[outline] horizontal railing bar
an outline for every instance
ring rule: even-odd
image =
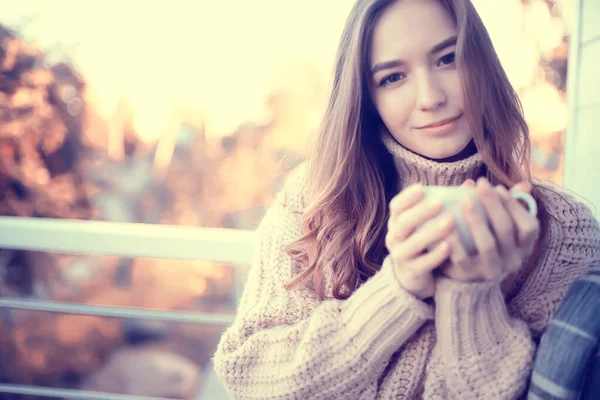
[[[15,217],[0,217],[0,248],[24,250],[119,256],[184,260],[203,260],[223,263],[242,264],[249,264],[253,256],[255,235],[253,231],[232,229],[206,228],[152,224],[124,223],[116,222]]]
[[[234,321],[234,316],[225,314],[213,314],[182,311],[154,310],[132,307],[103,306],[62,302],[22,299],[0,298],[0,308],[6,308],[24,310],[85,315],[90,315],[117,318],[125,318],[197,323],[201,324],[229,326]]]
[[[44,397],[66,398],[90,400],[173,400],[173,398],[169,398],[131,395],[121,394],[116,394],[104,392],[89,391],[69,389],[48,388],[42,387],[0,383],[0,393],[6,393],[28,395]]]

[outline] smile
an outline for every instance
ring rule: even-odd
[[[430,135],[440,135],[449,133],[453,132],[456,128],[458,124],[458,120],[462,117],[462,113],[457,116],[447,119],[430,124],[416,128],[424,133]]]

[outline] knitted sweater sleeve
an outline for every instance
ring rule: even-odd
[[[327,399],[336,398],[375,399],[377,382],[392,354],[401,347],[426,320],[433,318],[431,307],[402,290],[389,261],[385,261],[380,271],[360,287],[346,300],[328,299],[320,301],[310,287],[288,291],[283,285],[299,271],[300,266],[293,262],[284,251],[285,246],[302,234],[300,217],[291,212],[290,204],[298,203],[293,182],[287,184],[263,219],[257,231],[258,240],[255,258],[251,266],[234,323],[223,335],[214,358],[215,370],[234,399]]]
[[[543,250],[532,271],[519,288],[519,293],[507,304],[498,282],[480,283],[461,283],[443,279],[437,285],[435,318],[438,340],[428,367],[425,388],[425,399],[515,399],[523,394],[529,380],[536,346],[532,336],[538,336],[545,328],[553,312],[574,280],[600,259],[600,236],[597,222],[588,208],[580,203],[552,191],[545,191],[546,204],[551,217],[548,234]]]

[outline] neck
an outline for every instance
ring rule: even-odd
[[[451,186],[456,186],[461,184],[467,179],[476,179],[483,174],[484,169],[484,165],[473,140],[459,153],[453,156],[441,159],[432,159],[418,154],[407,149],[397,142],[387,130],[382,133],[382,139],[383,143],[393,158],[400,178],[401,185],[400,190],[412,184]]]
[[[477,148],[473,139],[472,139],[462,151],[452,156],[447,157],[443,158],[431,158],[417,153],[410,150],[405,147],[405,149],[414,153],[420,156],[425,159],[436,162],[441,163],[448,163],[460,161],[469,158],[477,153]]]

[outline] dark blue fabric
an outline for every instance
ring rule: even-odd
[[[528,398],[549,400],[560,399],[589,399],[600,400],[600,360],[597,355],[600,335],[600,272],[597,267],[593,267],[588,274],[581,277],[573,283],[541,338],[534,363]]]
[[[583,399],[597,400],[600,399],[600,353],[597,353],[595,357],[591,371],[588,375],[586,385],[583,394]]]

